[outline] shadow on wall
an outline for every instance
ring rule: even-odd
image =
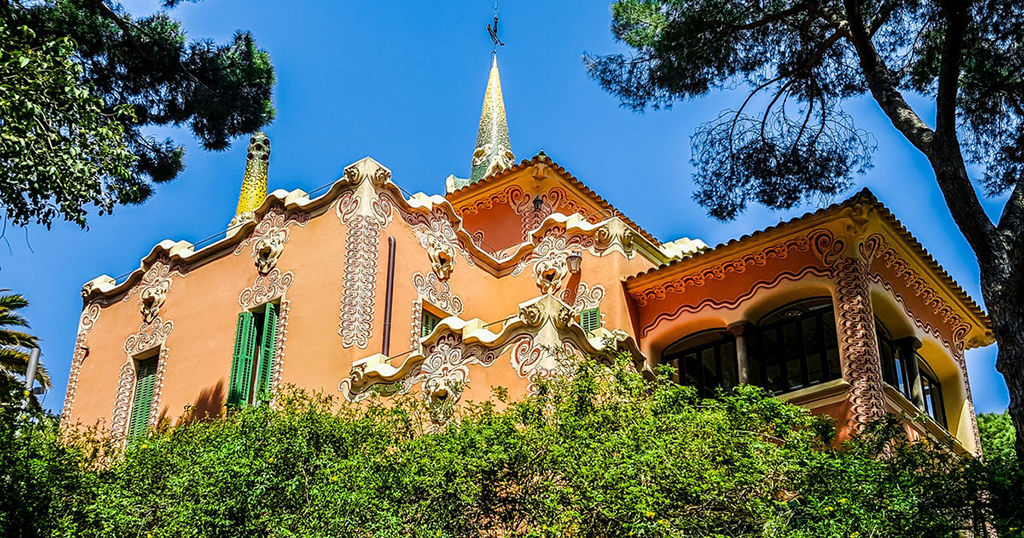
[[[223,381],[218,381],[215,385],[202,389],[192,404],[188,405],[177,421],[177,425],[185,425],[209,419],[221,418],[226,398],[226,391]],[[164,424],[168,420],[166,407],[161,413],[157,424]]]

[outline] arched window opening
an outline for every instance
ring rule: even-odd
[[[912,377],[908,362],[912,357],[907,354],[909,349],[905,345],[901,346],[899,342],[893,340],[889,331],[879,319],[875,318],[876,333],[884,381],[908,398],[912,400]]]
[[[713,397],[717,388],[730,388],[738,385],[738,370],[736,356],[735,338],[725,331],[713,330],[690,335],[670,345],[662,354],[662,363],[673,366],[677,371],[675,380],[679,383],[696,387],[699,395],[703,397]]]
[[[830,297],[816,297],[789,304],[763,317],[758,324],[758,336],[754,352],[749,355],[751,382],[777,393],[787,392],[826,382],[841,377],[838,342],[832,301]]]
[[[923,411],[925,412],[940,425],[947,428],[947,423],[941,386],[937,376],[924,359],[917,355],[917,358],[920,375],[924,405]]]

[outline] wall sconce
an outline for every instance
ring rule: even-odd
[[[579,273],[581,269],[582,256],[580,251],[572,251],[566,258],[566,260],[569,272],[573,274]]]
[[[543,199],[539,196],[538,196],[533,199],[532,204],[533,202],[534,211],[537,212],[541,211],[543,204]]]

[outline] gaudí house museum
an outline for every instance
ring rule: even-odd
[[[185,409],[217,416],[229,405],[266,405],[287,384],[357,402],[373,394],[412,393],[423,399],[438,423],[449,419],[454,405],[489,399],[495,386],[523,396],[565,368],[564,356],[630,355],[639,370],[651,375],[660,363],[674,366],[678,383],[693,385],[702,396],[743,383],[764,387],[781,398],[835,418],[845,436],[887,412],[903,417],[909,437],[939,439],[963,454],[978,454],[980,447],[964,351],[993,343],[987,315],[947,274],[891,212],[866,190],[844,201],[711,248],[698,239],[658,240],[542,152],[517,162],[511,148],[496,60],[491,67],[469,179],[448,176],[443,195],[403,194],[386,166],[369,157],[349,165],[331,188],[314,197],[300,190],[266,192],[271,143],[261,132],[252,137],[236,214],[223,238],[199,248],[185,241],[162,241],[141,259],[141,266],[120,282],[104,275],[87,282],[63,414],[66,425],[100,425],[121,443],[164,420],[176,421]]]

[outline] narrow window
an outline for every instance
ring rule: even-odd
[[[135,389],[131,414],[129,425],[128,440],[144,437],[147,431],[153,401],[154,385],[157,368],[158,356],[137,361]]]
[[[936,375],[922,358],[918,357],[923,397],[925,405],[924,411],[940,425],[947,428],[947,423],[941,386]]]
[[[601,324],[600,325],[601,316],[599,307],[582,310],[579,315],[581,327],[587,332],[592,332],[600,328]]]
[[[277,343],[278,305],[269,302],[261,312],[242,312],[238,316],[228,398],[228,404],[234,405],[266,403],[270,401],[270,386]]]
[[[907,371],[906,362],[894,342],[889,332],[882,322],[876,318],[875,320],[877,341],[882,368],[883,380],[908,398],[912,399],[912,393],[910,381]]]
[[[430,334],[436,327],[441,320],[441,318],[424,308],[421,315],[422,324],[421,333],[421,337],[424,337]]]

